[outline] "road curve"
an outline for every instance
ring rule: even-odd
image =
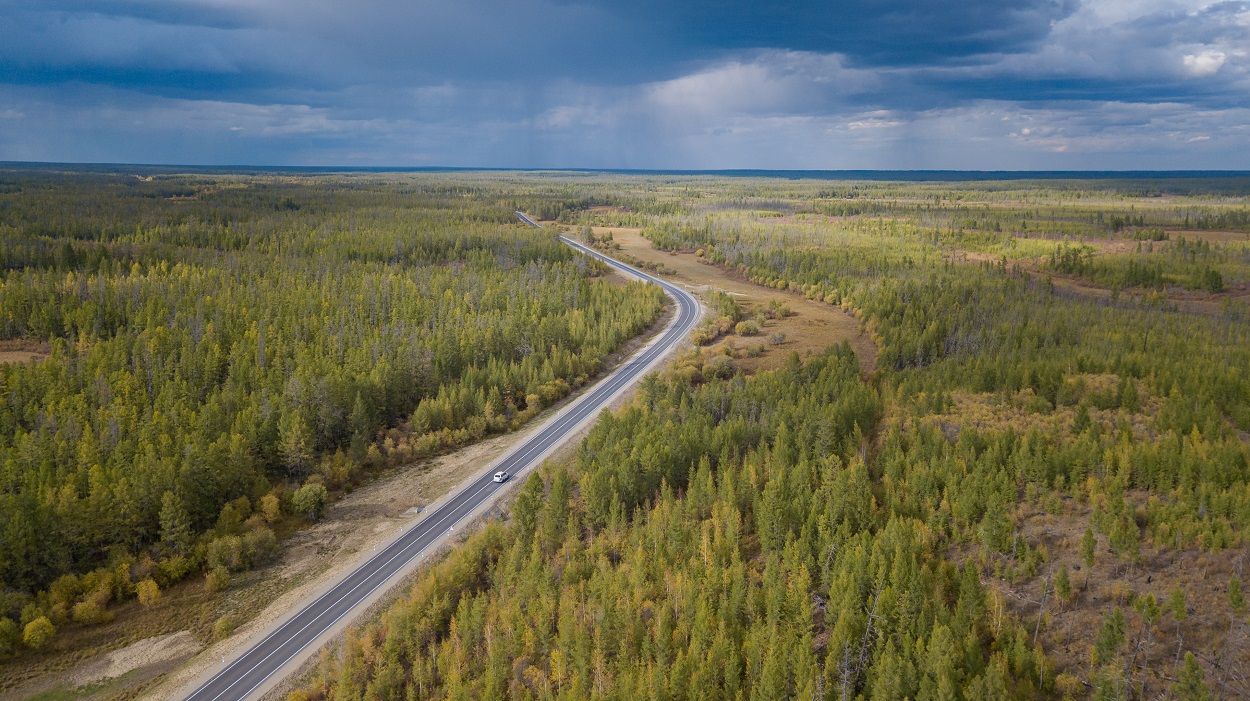
[[[508,485],[493,482],[492,475],[498,469],[519,477],[540,462],[551,451],[596,416],[618,394],[639,379],[692,330],[700,317],[698,301],[683,289],[614,260],[561,235],[562,242],[629,275],[659,285],[676,304],[676,315],[661,335],[552,418],[541,428],[497,461],[485,467],[481,475],[422,518],[379,552],[272,630],[184,698],[190,701],[236,701],[258,697],[276,683],[310,647],[319,645],[335,631],[335,626],[452,530],[456,524],[480,511]],[[530,226],[541,227],[519,211],[518,216]]]

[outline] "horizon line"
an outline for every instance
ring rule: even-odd
[[[168,174],[213,172],[226,173],[302,172],[319,174],[344,173],[494,172],[549,173],[747,177],[778,177],[792,179],[871,179],[899,180],[938,179],[931,176],[951,176],[958,180],[977,179],[969,176],[988,176],[993,179],[1221,179],[1250,177],[1250,170],[1212,169],[1137,169],[1115,170],[1074,169],[1066,170],[966,169],[831,169],[741,168],[707,169],[471,166],[363,166],[339,165],[214,164],[28,161],[0,161],[0,170],[66,170],[107,173],[138,170],[163,171]]]

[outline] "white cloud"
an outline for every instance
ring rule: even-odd
[[[805,52],[770,51],[757,53],[751,60],[731,60],[682,77],[653,84],[645,88],[648,100],[658,109],[684,115],[801,113],[822,109],[832,102],[849,102],[851,98],[876,88],[882,81],[870,70],[845,68],[843,58],[836,54],[817,54]]]
[[[1196,54],[1188,54],[1183,57],[1183,64],[1187,73],[1194,77],[1207,77],[1215,74],[1224,66],[1227,57],[1224,52],[1215,50],[1209,50]]]

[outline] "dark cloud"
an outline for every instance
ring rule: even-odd
[[[247,10],[246,6],[231,7],[199,2],[182,2],[162,0],[12,0],[4,3],[12,12],[34,12],[65,18],[75,15],[95,15],[103,17],[128,18],[169,25],[209,27],[219,29],[242,29],[255,24],[255,15]]]
[[[7,3],[5,28],[0,28],[0,65],[14,82],[43,83],[74,80],[166,91],[173,89],[214,91],[263,85],[335,88],[363,80],[433,82],[450,79],[527,81],[559,79],[624,84],[662,80],[743,49],[774,49],[843,54],[850,64],[900,66],[967,61],[978,56],[1022,51],[1038,43],[1053,22],[1070,13],[1069,0],[1028,0],[1011,3],[983,0],[949,3],[926,0],[882,0],[856,3],[665,0],[615,1],[429,0],[417,3],[388,0],[277,2],[225,5],[205,1],[105,0],[25,0]]]
[[[0,158],[237,162],[718,167],[823,167],[817,158],[863,158],[850,167],[904,167],[962,167],[958,159],[1018,153],[1018,161],[1069,167],[1077,146],[1100,158],[1130,143],[1142,162],[1201,152],[1231,158],[1250,156],[1249,146],[1227,147],[1244,135],[1250,92],[1250,3],[1243,0],[1012,0],[859,0],[854,2],[707,0],[300,0],[0,0]],[[1004,125],[1028,111],[1047,122],[1013,130]],[[1204,115],[1187,121],[1185,109]]]
[[[682,46],[717,50],[767,48],[844,54],[852,65],[883,65],[898,66],[965,61],[981,55],[1017,52],[1031,48],[1045,37],[1053,23],[1069,15],[1077,4],[1072,0],[962,0],[958,3],[941,0],[877,0],[866,2],[833,2],[829,0],[801,0],[789,2],[754,2],[750,0],[689,0],[685,2],[594,0],[624,18],[644,18],[659,35]]]

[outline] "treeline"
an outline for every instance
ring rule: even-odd
[[[0,619],[26,629],[33,623],[99,622],[108,602],[136,595],[135,583],[150,579],[161,588],[201,569],[218,578],[261,561],[274,551],[272,525],[286,514],[317,516],[329,492],[351,484],[364,466],[424,457],[516,426],[600,372],[604,358],[657,320],[664,298],[655,286],[605,284],[593,278],[598,268],[543,232],[519,226],[509,210],[406,180],[359,189],[333,180],[187,179],[172,197],[203,196],[202,203],[148,197],[151,183],[35,180],[16,193],[1,195],[0,337],[51,340],[51,355],[40,363],[0,365]],[[185,206],[206,216],[169,214]]]

